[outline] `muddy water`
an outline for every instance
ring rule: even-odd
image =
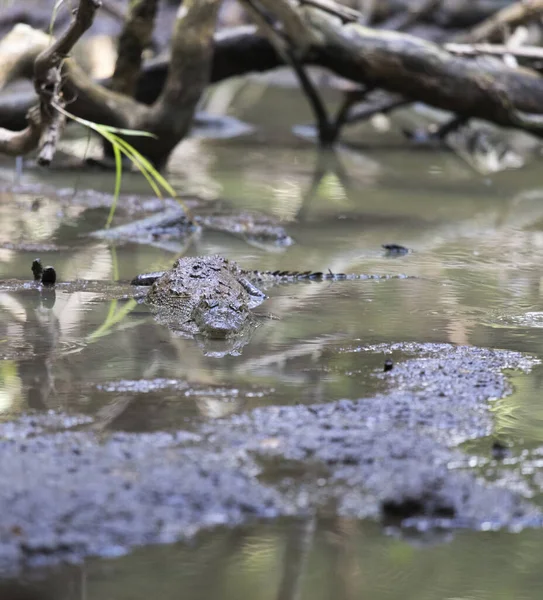
[[[139,600],[156,597],[172,600],[181,597],[192,600],[254,598],[271,599],[296,597],[302,600],[335,598],[346,600],[363,597],[383,599],[456,598],[482,599],[539,598],[542,581],[538,551],[540,547],[539,534],[524,532],[520,534],[463,533],[454,537],[444,534],[438,537],[399,539],[393,535],[384,535],[378,526],[339,519],[320,521],[286,521],[270,525],[216,531],[211,535],[200,536],[194,546],[181,545],[138,550],[128,557],[106,561],[90,561],[86,564],[64,568],[43,582],[40,573],[34,572],[18,585],[37,600],[62,598],[96,600],[107,598],[118,600]]]
[[[251,136],[230,140],[191,139],[181,146],[171,165],[171,179],[178,187],[222,208],[260,210],[280,220],[296,243],[288,248],[267,249],[232,236],[206,231],[177,248],[189,255],[221,253],[249,268],[311,270],[416,275],[416,279],[299,284],[269,290],[270,299],[258,309],[263,322],[238,356],[206,356],[197,341],[176,337],[155,322],[145,308],[129,300],[107,300],[98,292],[57,292],[54,303],[29,292],[0,294],[0,416],[5,422],[27,412],[53,410],[91,416],[103,430],[142,431],[188,428],[197,423],[264,405],[311,403],[373,395],[384,384],[372,375],[385,356],[344,351],[359,345],[404,341],[446,342],[517,350],[543,358],[541,276],[543,252],[543,189],[538,166],[488,177],[479,175],[451,153],[408,149],[396,129],[384,137],[368,131],[366,148],[342,148],[334,155],[318,155],[311,142],[291,136],[290,127],[309,118],[303,107],[289,101],[292,111],[278,111],[273,90],[264,107],[271,124]],[[39,589],[51,589],[54,598],[144,598],[154,593],[163,597],[291,597],[299,589],[302,597],[443,598],[537,598],[540,581],[535,558],[543,548],[541,532],[448,534],[398,539],[397,531],[385,534],[375,525],[338,520],[313,523],[282,522],[198,536],[193,545],[146,549],[116,561],[90,561],[82,567],[28,575]],[[14,189],[12,165],[4,162],[0,175],[5,184],[0,201],[0,278],[29,278],[29,265],[35,256],[55,265],[61,279],[130,280],[136,273],[168,267],[177,256],[162,249],[135,244],[114,245],[85,237],[86,232],[102,227],[109,213],[100,196],[84,194],[90,188],[107,192],[114,188],[112,177],[103,173],[82,174],[68,168],[51,173],[27,172]],[[512,445],[511,469],[522,470],[522,452],[543,443],[542,367],[536,367],[529,375],[513,375],[514,395],[492,403],[496,433]],[[139,177],[129,175],[123,180],[126,193],[148,193]],[[380,245],[392,242],[412,248],[406,256],[388,257]],[[128,200],[118,208],[118,221],[129,220]],[[483,440],[466,444],[467,452],[483,453]],[[254,109],[245,107],[238,116],[255,121]]]

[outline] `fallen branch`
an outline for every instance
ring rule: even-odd
[[[189,130],[197,100],[209,82],[254,71],[265,71],[289,63],[295,66],[307,92],[311,86],[304,70],[306,65],[319,65],[368,89],[381,89],[397,96],[384,107],[388,110],[407,102],[419,102],[450,111],[460,119],[480,118],[500,125],[520,128],[542,136],[543,80],[535,71],[509,66],[493,58],[457,55],[438,45],[407,34],[367,28],[359,24],[350,10],[345,10],[331,0],[281,0],[281,15],[296,14],[285,27],[276,17],[272,0],[251,0],[273,43],[252,27],[241,28],[213,36],[219,0],[185,0],[177,18],[173,37],[171,58],[143,67],[135,92],[135,98],[109,90],[88,78],[72,59],[65,59],[63,74],[64,93],[70,101],[70,112],[91,121],[124,128],[142,129],[154,134],[157,138],[131,138],[131,143],[156,165],[162,166],[173,148]],[[300,43],[291,36],[301,24],[308,32]],[[349,122],[346,106],[339,119],[327,122],[337,129],[338,123]],[[509,54],[523,53],[524,47],[507,48]],[[27,108],[21,100],[19,111]],[[320,103],[313,98],[314,110]],[[528,4],[532,9],[536,3],[532,0]],[[0,115],[4,105],[0,97]]]
[[[512,47],[500,44],[489,44],[485,43],[475,44],[469,44],[449,43],[444,46],[446,50],[452,53],[467,56],[471,56],[490,55],[502,57],[510,54],[516,58],[536,60],[536,61],[543,60],[543,48],[535,46],[520,46]]]
[[[543,15],[543,0],[521,0],[505,7],[489,17],[466,34],[461,34],[455,37],[455,42],[473,43],[485,41],[495,41],[503,36],[504,31],[512,30],[533,20],[539,18]]]
[[[53,103],[63,103],[60,87],[61,79],[60,69],[62,62],[85,31],[89,29],[93,22],[96,11],[100,5],[100,0],[81,0],[70,26],[62,36],[38,55],[34,63],[34,87],[39,99],[39,110],[33,109],[27,114],[28,126],[22,132],[14,132],[0,128],[0,152],[13,156],[25,154],[33,150],[40,145],[41,161],[46,162],[52,157],[62,119],[56,118]]]
[[[348,23],[338,27],[337,22],[322,11],[307,6],[302,9],[309,25],[321,34],[323,40],[319,48],[313,49],[319,57],[319,63],[330,68],[338,74],[357,82],[400,94],[409,99],[453,112],[460,116],[481,118],[500,125],[518,127],[540,134],[539,127],[530,128],[525,121],[521,124],[516,113],[543,114],[543,81],[537,73],[523,68],[510,68],[499,61],[480,59],[476,60],[455,56],[437,45],[407,34],[370,29],[354,23]]]

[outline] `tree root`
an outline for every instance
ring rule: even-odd
[[[511,30],[521,25],[523,25],[543,15],[543,0],[521,0],[503,8],[491,16],[466,34],[462,34],[455,37],[454,42],[474,43],[485,41],[496,41],[503,37],[504,31]]]
[[[197,102],[208,83],[254,71],[263,71],[287,64],[294,69],[313,109],[319,127],[321,144],[335,143],[342,125],[372,115],[380,107],[364,105],[361,111],[351,112],[357,95],[349,96],[335,119],[330,117],[318,91],[305,70],[308,65],[320,65],[368,90],[379,89],[389,93],[389,97],[379,110],[388,111],[410,102],[420,102],[452,112],[459,120],[478,118],[503,126],[519,128],[543,137],[543,80],[536,71],[506,65],[494,57],[458,55],[438,45],[408,34],[374,29],[360,25],[357,12],[327,0],[241,0],[257,18],[263,35],[253,26],[213,35],[220,0],[184,0],[175,22],[170,59],[142,67],[138,82],[134,77],[140,70],[141,49],[150,34],[150,27],[138,32],[139,46],[125,66],[122,85],[118,76],[104,83],[124,92],[119,93],[89,79],[71,58],[63,61],[63,93],[71,112],[82,118],[117,127],[145,130],[157,137],[131,137],[129,143],[159,167],[164,165],[172,149],[188,132]],[[0,150],[13,154],[35,145],[36,123],[30,120],[26,131],[0,135]],[[28,75],[29,63],[44,40],[37,35],[32,51],[26,51],[0,69],[0,86],[16,75]],[[534,16],[543,6],[543,0],[527,0],[508,7],[517,12],[501,13],[500,22],[518,23]],[[28,101],[3,101],[0,96],[0,126],[7,116],[20,119],[28,107]],[[36,90],[41,98],[58,88],[58,82],[44,86],[44,72],[37,69],[41,79]],[[440,3],[424,0],[419,3],[417,16],[436,9]],[[147,3],[136,0],[132,3],[133,11]],[[47,123],[51,124],[51,113],[46,113]],[[521,16],[518,12],[520,4],[525,10]],[[45,101],[39,116],[45,114]],[[518,47],[519,56],[526,51]],[[93,0],[80,0],[82,5]]]
[[[135,0],[129,4],[128,14],[125,19],[123,30],[119,38],[118,55],[112,81],[112,90],[133,97],[138,77],[140,72],[143,52],[151,43],[154,29],[154,21],[156,16],[158,0]]]
[[[84,33],[92,24],[96,11],[100,5],[99,0],[81,0],[71,25],[59,39],[40,53],[34,61],[34,87],[39,99],[39,106],[27,114],[28,125],[22,132],[14,132],[4,129],[0,130],[0,152],[13,156],[25,154],[40,146],[40,160],[45,163],[50,162],[55,151],[56,144],[63,120],[57,116],[53,104],[64,104],[60,87],[61,79],[60,67],[63,61],[74,45]],[[11,73],[16,65],[12,65]]]
[[[92,81],[73,60],[65,57],[68,51],[76,40],[75,33],[81,29],[80,14],[84,15],[81,6],[98,3],[98,0],[80,0],[81,4],[74,21],[65,35],[36,58],[35,75],[36,91],[40,97],[48,90],[49,97],[54,87],[55,103],[63,105],[59,100],[59,80],[54,84],[43,77],[44,57],[51,55],[55,69],[63,59],[62,82],[62,94],[69,102],[69,111],[78,117],[102,124],[120,128],[143,130],[156,137],[130,137],[130,143],[159,168],[163,167],[172,149],[188,133],[196,105],[209,80],[210,68],[213,51],[213,34],[220,0],[185,0],[175,22],[171,48],[172,54],[161,93],[151,106],[146,106],[126,94],[135,88],[135,74],[139,74],[139,68],[133,52],[120,57],[126,77],[121,80],[120,74],[114,77],[117,86],[126,93],[118,93]],[[36,124],[33,120],[32,127],[20,132],[0,132],[0,152],[18,154],[22,150],[29,151],[36,147]],[[36,56],[48,42],[41,32],[35,32],[31,48],[25,51],[21,64],[15,63],[4,78],[4,82],[14,77],[12,73],[25,74],[31,58]],[[52,113],[43,102],[41,115],[48,118],[40,123],[43,131],[52,121]],[[55,132],[49,132],[47,148],[57,135],[59,122],[55,121]],[[129,19],[128,28],[134,38],[134,30]],[[19,115],[11,113],[11,118],[15,120]],[[71,46],[66,45],[66,38]]]

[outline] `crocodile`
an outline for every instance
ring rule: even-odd
[[[368,280],[403,279],[412,277],[405,275],[374,275],[303,271],[265,271],[244,269],[235,262],[217,255],[211,256],[187,257],[178,259],[170,270],[138,275],[131,281],[132,289],[127,291],[127,283],[81,280],[58,283],[54,268],[49,266],[44,268],[38,258],[31,264],[34,281],[0,280],[0,290],[10,292],[36,291],[43,307],[52,308],[55,302],[55,290],[71,293],[83,291],[98,293],[102,298],[121,299],[135,299],[149,305],[157,321],[165,325],[173,332],[182,336],[194,338],[206,355],[219,357],[228,354],[237,355],[248,342],[261,317],[252,311],[268,298],[264,290],[273,285],[298,281]]]
[[[304,271],[264,271],[243,269],[235,262],[219,255],[202,257],[186,257],[178,259],[171,270],[139,275],[130,282],[137,286],[150,286],[146,298],[159,320],[187,335],[202,335],[212,339],[223,339],[237,336],[252,329],[258,322],[252,310],[268,298],[262,289],[270,285],[298,281],[407,278],[407,275],[370,275]]]

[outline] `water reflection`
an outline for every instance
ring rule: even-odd
[[[106,299],[100,293],[58,294],[48,328],[32,326],[32,299],[16,294],[3,295],[0,343],[0,356],[16,361],[2,378],[2,398],[10,389],[15,403],[22,389],[26,398],[20,409],[37,406],[95,413],[114,400],[97,391],[96,385],[120,379],[169,378],[195,386],[210,384],[248,390],[251,386],[274,391],[240,403],[236,410],[246,410],[259,403],[306,402],[355,396],[372,391],[371,363],[353,364],[340,353],[341,346],[356,341],[375,343],[412,340],[502,347],[542,354],[537,315],[543,313],[539,267],[543,253],[543,190],[527,188],[536,173],[526,168],[521,183],[514,173],[490,183],[480,180],[447,155],[375,149],[371,157],[343,149],[334,154],[316,153],[302,141],[269,148],[258,137],[226,142],[206,140],[188,146],[201,171],[220,186],[208,198],[223,194],[222,206],[272,213],[281,218],[296,242],[279,256],[218,232],[205,232],[186,249],[187,254],[223,253],[249,268],[333,270],[339,272],[409,273],[419,279],[381,282],[345,282],[283,286],[269,290],[270,299],[260,308],[261,324],[239,356],[204,356],[195,340],[179,338],[155,323],[144,306]],[[37,194],[7,194],[0,206],[0,243],[24,228],[25,243],[55,244],[51,260],[63,279],[87,278],[129,280],[135,273],[168,267],[175,257],[160,249],[128,243],[118,247],[79,236],[104,225],[107,196],[84,193],[85,184],[109,189],[109,174],[78,179],[79,192],[39,194],[39,210],[46,211],[37,220],[33,208]],[[36,252],[17,246],[3,250],[0,277],[25,277]],[[221,406],[214,397],[180,404],[173,426],[185,417],[228,413],[236,403]],[[122,415],[146,404],[155,406],[159,398],[136,395],[110,423],[121,427]],[[391,259],[380,247],[390,241],[411,247],[412,253]],[[140,214],[146,201],[126,196],[124,203]],[[141,189],[141,182],[127,175],[127,189]],[[180,391],[171,389],[167,403],[171,410]],[[55,382],[55,394],[40,399],[51,386]],[[60,173],[44,175],[59,184]],[[43,384],[31,383],[29,372]],[[71,175],[64,173],[62,182],[65,186]],[[201,153],[208,159],[196,161]]]
[[[36,576],[21,586],[32,599],[95,600],[106,598],[137,600],[158,597],[167,600],[182,597],[191,600],[217,598],[242,600],[256,598],[266,600],[323,599],[352,600],[363,597],[379,600],[435,598],[469,598],[474,600],[520,598],[538,598],[543,581],[538,558],[542,550],[543,538],[539,532],[509,533],[463,533],[455,535],[420,537],[411,540],[397,539],[392,531],[383,537],[379,526],[339,519],[330,519],[291,521],[250,526],[233,530],[221,530],[199,536],[193,543],[139,550],[130,556],[112,561],[90,561],[82,566],[74,566]]]
[[[6,324],[1,353],[5,360],[1,365],[1,372],[4,385],[0,387],[3,397],[0,408],[0,418],[5,419],[15,416],[21,410],[33,409],[47,410],[49,397],[54,390],[54,379],[52,371],[52,362],[54,353],[57,346],[60,333],[59,321],[53,311],[56,298],[55,290],[39,286],[25,290],[23,296],[19,298],[20,302],[9,302],[10,298],[0,294],[0,304],[16,318]],[[25,402],[21,402],[24,393]]]
[[[371,396],[385,385],[372,375],[384,362],[381,354],[348,352],[355,345],[412,340],[510,348],[543,356],[541,266],[543,255],[543,189],[538,165],[490,178],[480,177],[450,153],[407,148],[397,126],[384,137],[368,127],[362,129],[365,146],[354,150],[342,147],[334,153],[317,152],[310,142],[292,137],[290,127],[310,117],[296,92],[269,89],[259,105],[232,108],[238,118],[261,124],[253,135],[233,140],[189,139],[178,147],[172,160],[170,177],[198,209],[251,210],[276,217],[296,243],[278,254],[234,236],[208,230],[173,249],[192,254],[223,253],[249,268],[412,274],[418,279],[381,282],[346,282],[284,286],[269,290],[270,299],[260,308],[261,324],[239,356],[205,357],[195,340],[181,338],[155,322],[144,306],[94,290],[74,294],[58,291],[54,299],[34,290],[0,294],[0,419],[10,419],[26,411],[54,409],[93,416],[88,426],[99,432],[188,429],[195,423],[268,404],[292,404]],[[0,598],[78,600],[160,598],[378,599],[409,598],[539,598],[543,536],[537,531],[510,534],[434,533],[428,538],[399,536],[393,529],[384,537],[379,526],[340,519],[306,520],[210,532],[185,545],[145,549],[117,561],[93,561],[37,576],[35,572],[19,585],[0,585]],[[26,171],[17,189],[12,188],[12,162],[0,168],[0,177],[8,184],[0,199],[0,278],[30,278],[29,266],[36,256],[54,264],[61,279],[129,280],[137,273],[169,267],[176,257],[169,249],[91,239],[85,234],[103,228],[108,213],[114,176],[104,172]],[[543,367],[526,376],[514,376],[514,394],[492,404],[496,437],[511,445],[510,468],[522,473],[529,492],[540,493]],[[160,206],[136,174],[123,175],[123,197],[118,210],[119,223],[138,218]],[[391,259],[382,249],[382,243],[401,243],[414,251]],[[486,438],[465,445],[474,454],[486,458],[491,445]],[[492,479],[493,460],[481,461],[481,473]]]

